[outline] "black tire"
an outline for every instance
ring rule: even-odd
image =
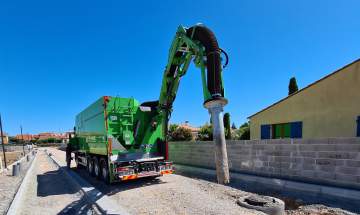
[[[92,158],[90,157],[88,157],[87,164],[87,168],[89,175],[94,176],[94,163]]]
[[[76,168],[79,169],[83,168],[84,167],[80,164],[79,163],[79,159],[77,154],[75,154],[75,158]]]
[[[100,163],[98,158],[96,157],[93,158],[94,168],[94,175],[96,178],[100,178],[101,172]]]
[[[107,162],[103,157],[100,161],[101,174],[101,178],[103,182],[104,181],[106,184],[110,184],[109,170]]]

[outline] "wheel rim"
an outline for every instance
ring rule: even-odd
[[[99,166],[97,162],[96,161],[94,167],[95,171],[95,175],[98,176],[99,174]]]
[[[92,163],[90,159],[88,163],[88,168],[89,172],[92,172]]]
[[[107,178],[107,170],[105,166],[106,165],[103,165],[102,170],[102,175],[104,180],[108,179]]]

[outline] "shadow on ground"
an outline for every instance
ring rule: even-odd
[[[121,182],[114,183],[110,185],[106,184],[100,180],[95,178],[96,177],[90,177],[85,169],[79,169],[73,168],[72,170],[82,177],[85,180],[105,195],[106,195],[110,196],[123,191],[140,188],[142,187],[153,186],[158,184],[162,184],[167,182],[164,182],[158,178],[153,178],[149,177],[132,180]]]
[[[55,170],[57,171],[50,171],[45,173],[41,175],[37,175],[37,184],[38,182],[37,191],[37,196],[46,197],[46,196],[55,195],[70,194],[74,194],[78,192],[78,190],[73,188],[72,186],[68,186],[68,181],[64,179],[63,173],[59,170]]]
[[[58,213],[60,215],[81,215],[94,214],[93,208],[91,204],[88,203],[88,201],[84,195],[82,198],[67,205],[63,210]]]

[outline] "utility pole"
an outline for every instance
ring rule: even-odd
[[[0,125],[1,137],[2,145],[3,153],[5,168],[6,170],[7,166],[6,156],[4,142],[3,133],[2,124],[1,113],[0,115]]]
[[[21,132],[22,143],[23,149],[23,154],[25,157],[25,148],[24,143],[23,130],[22,126],[20,126]]]

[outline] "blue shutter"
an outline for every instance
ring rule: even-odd
[[[357,121],[357,137],[360,137],[360,116],[358,116]]]
[[[270,125],[261,125],[261,139],[270,139]]]
[[[293,138],[302,138],[302,122],[300,121],[296,122],[292,122],[291,125],[290,137]]]

